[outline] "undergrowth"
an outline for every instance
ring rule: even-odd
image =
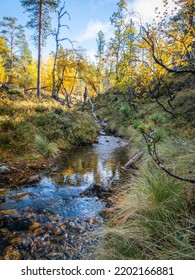
[[[57,155],[60,150],[69,149],[74,146],[93,143],[97,136],[99,129],[98,125],[96,125],[92,117],[87,112],[80,112],[75,110],[69,111],[51,98],[47,97],[47,98],[38,99],[34,96],[22,94],[24,95],[15,94],[11,95],[5,92],[1,92],[0,95],[1,100],[0,109],[0,154],[1,160],[6,161],[11,159],[36,157],[35,154],[39,157],[49,157]]]

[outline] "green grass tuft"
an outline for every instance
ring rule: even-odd
[[[34,141],[34,145],[36,149],[44,155],[48,157],[52,157],[56,156],[59,152],[59,149],[56,143],[49,142],[47,138],[39,135],[36,135]]]

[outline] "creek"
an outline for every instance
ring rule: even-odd
[[[100,232],[104,222],[101,212],[106,208],[107,204],[105,200],[95,196],[79,195],[93,183],[103,186],[108,186],[111,188],[120,188],[121,181],[125,179],[125,175],[121,174],[120,166],[124,164],[127,160],[127,142],[120,138],[107,135],[101,135],[97,138],[97,142],[90,146],[82,146],[60,156],[56,163],[56,168],[49,172],[40,173],[41,179],[39,183],[25,186],[12,190],[4,196],[3,201],[0,205],[0,259],[76,259],[93,258],[93,252],[92,247],[97,244],[101,236]]]

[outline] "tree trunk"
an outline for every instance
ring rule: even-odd
[[[43,12],[43,2],[44,1],[40,0],[39,13],[39,30],[38,47],[38,69],[37,86],[37,95],[40,99],[41,95],[41,59],[42,43],[42,28]]]

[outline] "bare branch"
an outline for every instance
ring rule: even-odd
[[[142,131],[141,132],[147,144],[149,154],[150,154],[152,158],[161,169],[165,172],[172,177],[173,177],[179,180],[187,182],[194,184],[195,182],[195,180],[188,178],[184,178],[173,173],[164,166],[159,158],[158,154],[157,153],[156,146],[156,142],[151,136],[146,133]]]

